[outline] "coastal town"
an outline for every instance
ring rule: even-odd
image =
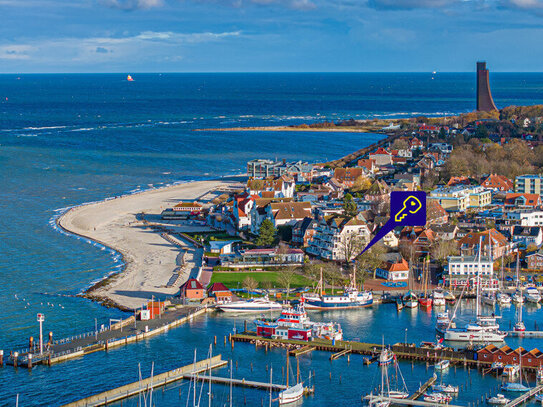
[[[212,180],[173,184],[69,208],[54,219],[57,230],[120,255],[119,270],[94,283],[81,296],[124,312],[125,317],[95,327],[94,331],[58,340],[52,330],[47,340],[40,330],[46,316],[39,314],[40,338],[29,338],[28,348],[9,351],[5,363],[16,368],[67,362],[86,355],[144,341],[214,312],[218,318],[243,317],[243,329],[223,333],[223,340],[214,335],[208,358],[163,374],[164,383],[146,379],[151,392],[142,390],[142,380],[76,401],[70,405],[101,405],[152,392],[153,387],[188,379],[196,385],[199,373],[207,373],[209,382],[277,391],[280,406],[312,396],[316,389],[297,378],[296,385],[288,386],[288,360],[319,351],[330,353],[330,361],[362,354],[364,366],[378,365],[382,383],[360,398],[372,406],[451,404],[461,386],[442,382],[447,371],[457,366],[502,378],[498,393],[485,395],[487,404],[515,406],[532,399],[543,400],[543,353],[535,347],[508,346],[509,339],[543,338],[543,330],[536,319],[530,326],[522,314],[540,308],[543,279],[543,106],[506,107],[498,111],[488,88],[478,86],[476,111],[455,116],[376,120],[347,120],[292,125],[290,131],[330,131],[373,132],[380,135],[379,141],[333,161],[319,162],[255,157],[246,163],[246,173]],[[258,349],[287,348],[286,385],[212,376],[212,371],[228,363],[210,352],[222,342],[224,349],[234,350],[234,343],[251,343]],[[367,308],[399,317],[415,310],[433,315],[431,330],[425,331],[422,343],[410,343],[406,327],[404,341],[379,343],[351,335],[347,320],[337,321],[336,311],[358,314]],[[393,216],[391,198],[396,193],[425,193],[425,222],[416,226],[397,224],[375,244],[370,244]],[[399,361],[432,363],[436,372],[416,389],[398,385],[391,390],[388,368],[400,369]],[[498,313],[514,304],[515,317],[504,325]],[[486,66],[478,64],[478,77],[485,79]],[[4,354],[0,351],[0,365],[4,365]],[[466,323],[466,309],[472,318]]]

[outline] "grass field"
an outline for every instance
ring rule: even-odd
[[[259,283],[259,287],[263,288],[263,282],[271,282],[272,287],[283,288],[278,281],[279,272],[214,272],[210,283],[220,282],[229,288],[238,288],[238,281],[241,289],[243,285],[243,281],[248,275]],[[295,275],[293,279],[293,283],[291,284],[291,288],[311,286],[313,281],[301,275]]]

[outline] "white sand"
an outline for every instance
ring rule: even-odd
[[[163,209],[173,206],[181,200],[192,200],[200,198],[204,201],[212,200],[216,195],[208,192],[219,187],[239,185],[237,181],[227,180],[216,181],[201,181],[172,186],[74,208],[70,210],[59,219],[59,223],[64,229],[97,241],[122,253],[126,266],[123,272],[115,278],[108,285],[94,289],[90,295],[109,299],[121,307],[136,309],[153,296],[160,299],[174,294],[179,291],[179,286],[190,276],[194,276],[200,266],[201,249],[197,249],[192,245],[186,244],[187,253],[186,257],[187,267],[182,279],[173,287],[165,287],[179,264],[181,248],[172,244],[155,232],[145,226],[135,216],[144,211],[146,220],[160,222],[159,216]]]

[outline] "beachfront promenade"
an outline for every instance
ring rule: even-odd
[[[38,344],[32,349],[12,350],[7,358],[6,363],[13,366],[31,368],[38,364],[45,364],[49,365],[65,361],[99,351],[105,351],[120,346],[141,341],[187,322],[214,309],[203,306],[194,307],[178,305],[174,310],[169,310],[152,320],[137,320],[132,316],[111,326],[71,337],[55,341],[51,344],[44,344],[44,351],[40,356]]]

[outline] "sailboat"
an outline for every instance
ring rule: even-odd
[[[520,280],[519,277],[519,262],[520,264],[519,258],[519,254],[517,250],[516,272],[516,290],[512,295],[512,301],[516,303],[517,304],[523,304],[524,302],[524,297],[522,293],[522,291],[519,285]]]
[[[402,300],[405,307],[410,308],[416,308],[418,305],[418,298],[416,294],[410,290],[402,297]]]
[[[506,306],[511,304],[511,297],[506,293],[499,291],[496,294],[496,299],[499,305],[502,306]],[[504,279],[504,259],[502,256],[501,263],[501,270],[500,285],[500,289],[503,289],[504,285],[503,283]]]
[[[517,309],[516,315],[517,319],[517,323],[516,321],[514,328],[514,331],[521,332],[527,331],[522,317],[523,305],[523,303],[517,303],[516,307]],[[519,258],[519,254],[517,251],[517,261],[516,265],[517,273],[517,282],[518,280]]]
[[[504,384],[501,388],[503,391],[516,392],[525,392],[529,390],[529,388],[523,385],[522,382],[522,356],[520,350],[519,351],[519,381],[518,383],[514,382],[509,382]]]
[[[482,315],[480,312],[480,293],[481,282],[480,278],[481,270],[481,242],[479,246],[477,278],[476,283],[477,287],[476,296],[476,321],[469,323],[462,329],[457,329],[449,328],[445,330],[444,339],[450,341],[484,342],[503,342],[508,333],[499,331],[499,326],[496,321],[498,317],[493,314],[490,316]]]
[[[131,75],[127,75],[127,81],[134,81],[134,80]]]
[[[435,290],[432,297],[433,299],[433,306],[436,307],[442,307],[446,305],[446,302],[444,292],[441,290]]]
[[[424,293],[418,300],[421,308],[430,308],[432,305],[432,299],[428,294],[429,272],[429,258],[426,258],[423,262],[423,279]]]
[[[279,405],[283,405],[295,402],[303,397],[304,391],[303,383],[299,381],[299,361],[296,357],[297,363],[297,384],[293,386],[289,387],[289,374],[290,376],[289,367],[289,359],[290,357],[287,349],[286,374],[286,389],[279,393]]]
[[[351,278],[350,286],[346,287],[343,294],[335,295],[333,294],[329,295],[325,294],[322,273],[322,267],[320,271],[320,279],[318,284],[314,293],[308,293],[303,295],[305,302],[305,307],[308,309],[346,309],[367,307],[373,304],[373,293],[370,291],[359,291],[356,286],[356,268],[355,266]]]

